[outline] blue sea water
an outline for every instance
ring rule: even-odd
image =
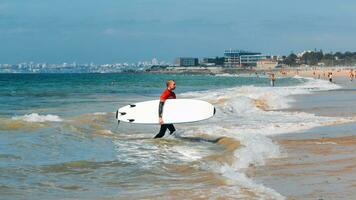
[[[190,91],[194,91],[232,87],[242,85],[269,86],[268,78],[244,77],[233,77],[202,75],[175,75],[153,74],[0,74],[0,94],[2,98],[0,100],[0,108],[1,114],[15,115],[24,113],[36,108],[56,108],[70,104],[81,104],[95,102],[95,97],[111,96],[117,98],[114,100],[119,101],[127,96],[138,96],[157,97],[165,86],[165,80],[170,79],[174,79],[178,83],[177,93]],[[286,78],[278,81],[278,86],[285,86],[295,84],[299,82],[297,79]]]
[[[233,156],[241,146],[237,145],[232,152],[226,152],[231,144],[239,140],[246,141],[239,133],[244,130],[248,133],[258,124],[267,127],[279,122],[280,127],[287,123],[297,122],[302,119],[298,116],[268,112],[260,108],[259,102],[270,104],[270,98],[277,103],[292,91],[300,91],[299,85],[307,84],[309,80],[298,78],[278,78],[276,90],[270,87],[268,77],[259,76],[224,76],[180,74],[142,74],[120,73],[118,74],[0,74],[0,199],[65,199],[142,198],[155,199],[169,196],[178,197],[190,190],[192,197],[221,195],[227,198],[248,195],[238,190],[247,181],[230,184],[224,184],[229,175],[226,170],[221,172],[222,160],[213,158],[228,154]],[[158,140],[152,139],[160,127],[155,126],[122,124],[118,126],[114,116],[117,108],[134,102],[157,99],[165,87],[165,82],[169,79],[173,79],[177,82],[176,98],[196,98],[206,100],[214,104],[218,109],[217,115],[214,119],[195,124],[179,125],[177,135]],[[279,151],[267,137],[250,134],[249,141],[258,141],[270,152]],[[245,167],[236,167],[237,171]],[[262,131],[256,128],[255,132]]]

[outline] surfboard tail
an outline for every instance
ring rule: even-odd
[[[118,119],[119,111],[117,110],[116,114],[116,118],[118,121],[117,120],[118,126],[120,124],[120,120]],[[125,114],[126,114],[126,113],[125,112]]]

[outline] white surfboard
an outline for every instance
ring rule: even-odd
[[[165,101],[163,109],[162,117],[165,124],[171,124],[194,122],[203,120],[207,119],[211,117],[215,114],[215,109],[213,105],[207,102],[201,100],[185,99],[169,99]],[[153,100],[149,101],[141,102],[125,106],[117,110],[116,115],[117,120],[120,121],[132,123],[147,124],[159,124],[158,107],[159,109],[159,100]]]

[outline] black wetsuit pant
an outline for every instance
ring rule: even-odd
[[[165,124],[161,125],[161,127],[159,133],[153,138],[162,138],[165,134],[166,130],[169,129],[171,135],[175,130],[176,132],[175,126],[174,128],[173,124]]]

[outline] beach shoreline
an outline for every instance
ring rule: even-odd
[[[183,67],[170,67],[155,69],[149,69],[142,73],[172,74],[192,73],[195,74],[210,74],[214,75],[221,74],[268,74],[273,73],[280,77],[284,77],[289,76],[289,77],[297,75],[304,77],[322,78],[326,78],[329,72],[333,73],[333,77],[349,77],[350,70],[353,70],[354,73],[356,73],[356,66],[326,66],[322,67],[318,66],[300,67],[288,67],[278,68],[267,70],[262,70],[251,68],[241,68],[227,67],[217,66],[211,67],[205,66]]]
[[[284,156],[277,158],[268,160],[264,166],[255,166],[249,169],[247,173],[250,176],[256,181],[269,186],[284,196],[288,199],[355,199],[356,195],[354,192],[356,188],[356,158],[354,154],[356,147],[356,124],[355,120],[356,114],[356,83],[348,80],[345,76],[347,71],[336,71],[335,82],[343,87],[335,90],[314,92],[310,94],[296,95],[292,96],[295,100],[290,108],[281,110],[288,112],[302,112],[311,113],[319,116],[348,118],[352,121],[345,123],[343,122],[335,124],[315,127],[311,129],[273,136],[270,137],[275,143],[279,145]],[[300,73],[299,75],[305,77],[313,77],[313,71]]]

